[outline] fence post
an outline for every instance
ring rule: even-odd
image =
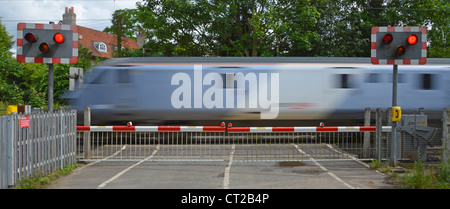
[[[61,109],[59,109],[60,119],[59,123],[60,133],[60,165],[60,169],[62,170],[64,167],[64,150],[63,145],[65,141],[65,136],[63,128],[64,124],[63,117],[63,110]]]
[[[70,125],[72,128],[70,129],[72,134],[71,135],[71,142],[70,146],[71,150],[71,161],[70,163],[72,164],[76,162],[77,154],[77,145],[76,147],[77,139],[77,111],[75,110],[71,110],[70,115],[71,113],[70,121]]]
[[[90,132],[84,132],[83,142],[84,152],[84,157],[85,159],[89,159],[90,157],[90,149],[91,151],[90,144]],[[91,124],[91,111],[89,107],[86,107],[84,110],[84,126],[90,126]]]
[[[370,152],[370,132],[364,132],[364,140],[363,145],[364,155],[367,157]],[[364,126],[370,126],[371,112],[371,111],[370,107],[366,107],[365,109]]]
[[[450,114],[450,107],[448,107],[443,109],[443,132],[442,134],[443,138],[442,142],[443,154],[442,158],[444,163],[447,163],[449,159],[450,145],[450,128],[449,130],[450,124],[450,120],[449,122]]]
[[[381,161],[381,154],[382,130],[382,110],[381,108],[377,108],[376,111],[376,149],[377,159],[380,163]]]
[[[7,128],[7,142],[8,166],[7,170],[8,186],[13,186],[15,183],[15,179],[16,169],[14,169],[15,165],[15,153],[13,147],[15,143],[15,124],[16,126],[15,118],[18,112],[14,112],[8,115]]]
[[[9,137],[8,139],[7,135],[9,131],[6,129],[8,126],[8,118],[11,116],[3,116],[1,117],[0,118],[0,167],[0,189],[7,189],[8,187],[8,143]]]
[[[418,109],[419,115],[425,115],[425,111],[423,107],[422,107]]]

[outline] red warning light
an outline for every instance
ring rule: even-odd
[[[60,33],[56,33],[53,38],[56,43],[60,44],[64,42],[64,36]]]
[[[400,56],[405,54],[406,52],[406,48],[403,46],[398,46],[396,52],[397,55]]]
[[[417,36],[413,34],[414,35],[410,35],[408,38],[408,40],[407,40],[410,45],[412,45],[416,44],[418,40]]]
[[[37,37],[32,33],[26,33],[24,37],[26,41],[30,42],[31,43],[35,43],[37,41]]]
[[[50,48],[48,44],[47,43],[43,43],[39,45],[39,49],[42,53],[46,53],[50,52]]]
[[[386,34],[383,38],[383,43],[386,44],[390,44],[392,42],[393,38],[391,34]]]

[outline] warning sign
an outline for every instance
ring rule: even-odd
[[[30,127],[30,116],[23,116],[25,117],[20,117],[20,126],[21,128],[26,127]]]

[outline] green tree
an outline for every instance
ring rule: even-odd
[[[401,27],[412,26],[423,26],[428,28],[427,38],[429,43],[428,50],[428,57],[450,57],[448,39],[450,20],[450,2],[441,0],[398,0],[394,1],[384,0],[346,0],[338,1],[326,0],[318,7],[321,15],[318,26],[318,31],[320,35],[320,41],[316,46],[316,53],[320,56],[338,56],[361,57],[370,57],[370,29],[375,26],[397,26]]]
[[[116,57],[138,56],[142,56],[142,53],[135,53],[134,50],[131,50],[124,47],[122,45],[123,38],[135,39],[139,31],[142,30],[138,23],[136,18],[137,10],[135,9],[126,9],[122,10],[116,10],[113,15],[112,20],[112,27],[106,27],[103,31],[113,34],[117,35],[117,49],[114,50],[113,56]],[[141,52],[141,50],[135,52]]]
[[[317,43],[319,39],[319,34],[316,30],[320,14],[315,5],[313,6],[309,0],[296,1],[292,0],[285,0],[281,1],[273,1],[271,9],[269,10],[271,19],[268,20],[267,24],[274,24],[270,27],[274,31],[272,40],[274,41],[276,49],[276,56],[314,56],[313,52],[314,48],[314,43]],[[320,4],[320,1],[315,2]]]
[[[338,1],[330,0],[196,0],[189,1],[180,0],[146,0],[137,3],[137,9],[129,10],[117,10],[113,17],[113,26],[104,30],[125,37],[134,38],[137,32],[144,31],[148,40],[144,47],[146,56],[151,55],[174,56],[303,56],[370,57],[370,29],[375,26],[424,26],[428,28],[428,57],[450,57],[448,38],[450,21],[449,14],[450,8],[449,1],[441,0],[342,0]],[[120,56],[142,56],[141,50],[124,50]]]
[[[112,24],[110,27],[106,27],[103,31],[108,33],[121,35],[122,37],[134,39],[138,33],[139,31],[139,26],[136,21],[136,17],[137,11],[136,9],[124,9],[122,10],[117,10],[113,13],[112,18]]]
[[[200,0],[196,1],[181,1],[147,0],[138,4],[136,17],[146,31],[150,42],[146,45],[153,54],[167,55],[200,56],[270,56],[285,55],[289,56],[300,55],[310,55],[313,41],[318,39],[318,35],[315,31],[315,26],[319,13],[309,0],[296,1],[290,0],[232,0],[223,1],[219,0],[213,1]]]
[[[38,64],[18,63],[12,55],[10,50],[14,43],[13,37],[8,34],[4,26],[0,22],[0,101],[1,101],[7,104],[31,104],[35,106],[39,106],[44,105],[41,97],[44,95],[40,93],[41,86],[40,77],[42,76],[45,70],[45,66],[42,64]]]

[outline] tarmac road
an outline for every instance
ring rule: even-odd
[[[314,161],[294,162],[284,164],[277,162],[233,162],[225,161],[221,162],[207,161],[192,162],[186,161],[175,162],[161,161],[123,161],[119,162],[109,161],[104,161],[82,165],[69,175],[62,177],[48,185],[46,189],[386,189],[393,188],[393,185],[383,183],[385,176],[367,167],[361,162],[352,160],[342,161]]]

